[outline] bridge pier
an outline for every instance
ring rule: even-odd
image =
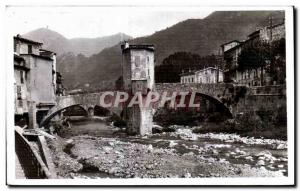
[[[127,120],[127,133],[131,135],[137,135],[135,134],[143,135],[150,134],[152,133],[153,119],[153,115],[152,108],[144,108],[146,107],[141,108],[137,105],[132,106],[134,107],[128,108],[129,115],[127,116],[129,117]]]
[[[88,117],[90,117],[90,118],[94,116],[94,108],[89,108],[88,107],[87,112]]]
[[[37,118],[36,113],[37,113],[36,104],[34,101],[29,101],[28,104],[29,108],[28,106],[28,117],[29,119],[28,128],[33,129],[37,128],[37,121],[35,120],[37,120],[36,116]]]

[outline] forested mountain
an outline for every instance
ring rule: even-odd
[[[157,32],[149,36],[129,40],[129,43],[144,44],[151,44],[155,45],[155,53],[156,65],[162,65],[164,59],[177,52],[188,52],[193,55],[196,54],[202,57],[213,54],[216,55],[220,54],[220,45],[231,40],[242,40],[246,39],[248,35],[260,27],[268,25],[270,16],[273,18],[273,24],[282,22],[284,18],[284,12],[280,11],[217,11],[202,19],[189,19]],[[100,87],[104,80],[113,82],[119,78],[121,74],[121,52],[120,43],[109,48],[105,48],[100,52],[89,57],[81,57],[74,54],[75,58],[64,58],[59,60],[58,65],[62,65],[65,67],[60,67],[65,78],[67,87],[71,89],[73,88],[84,87],[85,84],[89,84],[89,87]],[[73,64],[77,67],[68,67]],[[77,61],[70,61],[74,59]],[[185,64],[189,64],[187,61]]]

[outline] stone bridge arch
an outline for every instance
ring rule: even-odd
[[[206,99],[212,103],[217,107],[218,111],[224,114],[228,117],[232,118],[233,117],[233,113],[232,112],[231,107],[229,107],[220,100],[222,99],[214,97],[210,95],[205,94],[201,92],[197,92],[196,90],[196,96],[198,96],[202,97]]]
[[[83,105],[79,104],[71,104],[69,105],[57,105],[50,109],[48,113],[43,119],[40,124],[40,127],[44,126],[46,124],[54,117],[58,114],[69,108],[71,108],[77,106],[81,107],[87,114],[87,111],[85,107]]]
[[[104,93],[100,92],[98,93],[79,94],[75,95],[61,96],[57,97],[56,102],[57,103],[54,107],[49,110],[48,114],[44,117],[42,121],[39,125],[41,127],[48,123],[55,115],[70,107],[79,106],[83,108],[87,113],[90,116],[94,114],[94,110],[95,106],[99,106],[107,109],[111,112],[119,116],[120,116],[121,113],[123,109],[122,107],[107,107],[101,106],[100,100],[100,96]]]
[[[201,107],[204,107],[206,108],[206,104],[205,106],[201,105],[203,104],[202,98],[204,101],[204,102],[209,101],[209,104],[213,104],[216,110],[216,111],[221,113],[225,116],[232,119],[233,115],[232,111],[230,107],[227,107],[227,105],[221,102],[221,100],[201,92],[196,92],[195,90],[195,104],[200,104],[200,106],[198,109],[202,110],[201,109]],[[160,103],[157,103],[153,109],[153,115],[155,115],[158,110],[161,109],[158,105]],[[167,99],[163,107],[161,108],[165,108],[169,106],[166,106],[171,102],[172,98],[168,98],[170,99]],[[176,97],[177,103],[174,105],[178,104],[179,100],[181,97],[181,95],[177,95]],[[185,103],[187,109],[188,109],[189,97],[187,97],[187,101]],[[199,102],[199,97],[201,98],[201,102]],[[187,95],[187,96],[191,96],[191,93]],[[176,107],[176,105],[174,109],[178,108]]]
[[[215,84],[199,84],[193,83],[189,84],[171,83],[158,83],[155,88],[157,92],[162,96],[163,92],[167,92],[168,96],[171,96],[173,92],[177,92],[177,94],[180,92],[191,92],[189,93],[195,92],[197,97],[197,95],[203,97],[217,105],[218,107],[222,109],[227,116],[232,117],[235,115],[234,111],[232,108],[232,106],[225,102],[227,101],[225,100],[232,99],[235,89],[233,84],[227,84],[223,83]]]
[[[114,114],[112,111],[107,108],[100,106],[98,104],[96,105],[95,105],[93,109],[94,109],[94,115],[97,116],[106,116]],[[121,116],[121,113],[120,114]]]

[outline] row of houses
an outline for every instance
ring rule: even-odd
[[[239,58],[243,49],[248,48],[253,48],[257,42],[263,42],[269,44],[273,42],[281,39],[285,39],[285,23],[283,22],[281,23],[261,28],[248,35],[247,39],[243,41],[234,40],[221,45],[221,51],[223,56],[224,66],[211,67],[205,68],[201,70],[184,72],[181,73],[180,76],[181,83],[218,83],[225,82],[236,83],[249,86],[258,86],[276,84],[276,80],[272,80],[270,76],[266,71],[268,64],[264,64],[262,68],[260,64],[255,64],[250,67],[240,67]],[[264,60],[263,62],[270,64],[271,60]],[[219,69],[222,67],[223,70]]]
[[[246,63],[239,63],[239,58],[243,49],[252,48],[259,42],[270,44],[275,41],[282,39],[285,39],[285,26],[284,22],[278,24],[258,29],[252,33],[248,35],[247,39],[243,41],[234,40],[221,45],[223,56],[225,62],[224,71],[224,82],[231,82],[251,86],[260,86],[267,85],[276,84],[276,81],[272,81],[269,74],[266,71],[267,64],[262,64],[258,63],[253,65],[250,67],[241,67],[241,65]],[[261,62],[267,63],[272,61],[262,59]]]
[[[55,105],[56,95],[63,95],[64,89],[62,83],[63,79],[60,73],[56,71],[56,53],[43,49],[42,48],[42,43],[27,39],[19,35],[14,37],[14,80],[15,102],[15,120],[16,124],[22,121],[28,121],[30,116],[29,112],[36,112],[36,120],[37,124],[53,105]]]
[[[220,69],[216,67],[209,67],[201,70],[191,71],[190,69],[188,72],[184,72],[184,70],[180,76],[181,78],[181,83],[204,83],[202,84],[216,83],[223,82],[223,70]]]

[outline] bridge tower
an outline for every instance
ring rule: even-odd
[[[123,90],[129,93],[129,94],[134,95],[137,93],[141,93],[143,101],[144,102],[148,93],[154,89],[155,82],[154,79],[154,45],[130,45],[126,42],[121,45],[122,51],[122,66],[123,86]],[[152,107],[141,107],[137,104],[132,107],[125,108],[128,116],[127,123],[128,134],[138,134],[142,135],[147,134],[152,134],[153,114]]]

